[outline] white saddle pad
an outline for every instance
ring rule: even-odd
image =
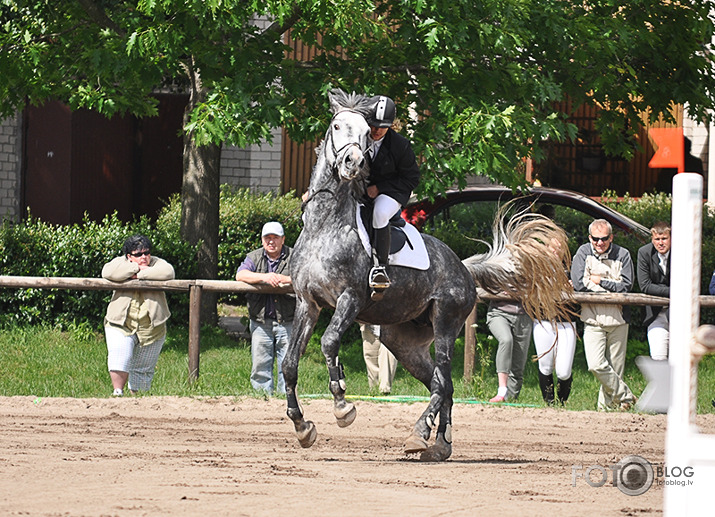
[[[388,262],[391,265],[403,266],[421,270],[427,270],[430,266],[430,260],[421,234],[411,223],[406,223],[402,229],[405,233],[408,241],[398,252],[389,255]],[[359,235],[364,248],[368,255],[372,255],[372,249],[369,236],[360,216],[360,206],[358,205],[356,211],[356,217]]]

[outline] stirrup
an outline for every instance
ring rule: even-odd
[[[383,290],[389,288],[391,284],[389,278],[386,273],[385,266],[376,266],[371,269],[369,277],[369,285],[372,289],[376,289]]]

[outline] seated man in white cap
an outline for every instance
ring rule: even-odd
[[[276,393],[285,394],[285,383],[281,368],[287,349],[291,331],[296,302],[294,294],[270,294],[250,293],[246,295],[250,319],[252,366],[250,381],[253,388],[272,395],[274,391],[273,373],[274,361],[277,361],[277,374]],[[274,287],[290,284],[290,260],[292,249],[285,245],[284,229],[279,222],[268,222],[263,227],[261,235],[263,247],[249,253],[239,267],[236,274],[236,280],[252,284],[267,284]]]

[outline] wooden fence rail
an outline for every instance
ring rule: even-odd
[[[573,294],[574,300],[580,304],[589,303],[643,306],[647,305],[656,306],[669,306],[669,298],[655,296],[638,293],[588,293],[578,292]],[[471,383],[474,370],[476,343],[476,330],[474,326],[477,322],[477,306],[482,303],[499,300],[509,300],[509,296],[501,295],[493,295],[479,288],[477,289],[478,297],[475,306],[465,322],[464,380]],[[715,307],[715,296],[699,296],[700,307]]]
[[[282,294],[294,292],[290,286],[276,288],[266,285],[254,285],[236,281],[208,280],[197,279],[186,280],[153,281],[131,280],[118,283],[99,278],[7,276],[0,275],[0,288],[28,288],[82,290],[159,290],[175,292],[189,292],[189,341],[188,345],[189,383],[195,381],[199,375],[200,339],[200,313],[201,295],[204,290],[227,293],[249,293]],[[579,303],[591,303],[629,305],[651,305],[668,306],[670,299],[637,293],[574,293],[574,300]],[[474,367],[476,340],[475,324],[478,304],[496,300],[506,300],[510,298],[503,295],[492,295],[478,288],[478,299],[465,324],[464,378],[469,382],[472,378]],[[700,307],[715,307],[715,296],[699,296]]]
[[[28,288],[82,290],[159,290],[177,292],[189,292],[189,332],[188,355],[189,370],[188,377],[190,384],[199,377],[200,333],[201,324],[200,317],[201,297],[203,290],[230,293],[288,293],[292,292],[292,287],[273,287],[266,285],[254,285],[236,281],[202,280],[176,280],[160,281],[130,280],[119,283],[97,278],[50,277],[0,276],[0,288]]]

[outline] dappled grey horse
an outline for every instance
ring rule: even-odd
[[[350,426],[356,416],[356,407],[345,399],[346,388],[343,369],[338,357],[341,336],[354,321],[381,325],[380,339],[407,371],[424,384],[431,394],[428,406],[416,423],[404,446],[407,453],[421,452],[423,461],[442,461],[451,455],[451,418],[453,389],[451,371],[454,343],[476,300],[475,278],[483,288],[493,292],[505,291],[524,297],[526,307],[541,306],[538,316],[548,316],[550,301],[561,297],[560,285],[549,278],[534,282],[534,271],[524,271],[518,256],[529,255],[529,265],[555,270],[563,267],[546,246],[550,241],[566,236],[549,234],[549,221],[539,221],[527,248],[519,248],[507,241],[509,232],[496,225],[494,243],[489,253],[470,258],[463,263],[449,247],[429,235],[423,235],[431,266],[425,270],[388,265],[392,285],[380,301],[371,301],[367,275],[374,262],[360,241],[356,206],[363,195],[366,163],[364,157],[369,131],[365,118],[370,108],[366,97],[334,90],[329,95],[333,117],[324,139],[317,150],[318,155],[304,207],[304,227],[293,250],[291,270],[297,304],[289,347],[282,366],[286,384],[288,415],[293,421],[299,442],[304,447],[310,447],[318,436],[314,424],[304,419],[297,395],[298,363],[306,348],[322,307],[335,310],[321,341],[321,349],[326,359],[330,380],[329,386],[334,398],[334,414],[340,427]],[[435,443],[429,447],[428,439],[437,423]],[[429,354],[432,340],[434,344],[434,358]]]

